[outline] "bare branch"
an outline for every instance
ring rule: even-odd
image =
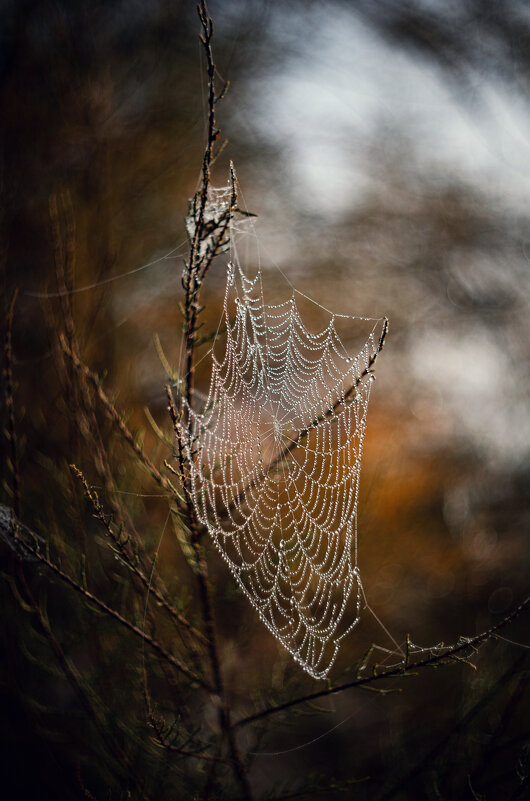
[[[10,525],[6,535],[16,540],[17,545],[30,555],[39,563],[51,571],[79,594],[87,601],[115,620],[151,647],[163,659],[174,668],[183,674],[191,681],[211,692],[212,688],[207,682],[193,672],[177,658],[166,650],[161,643],[142,630],[80,584],[71,576],[65,572],[48,557],[40,551],[38,547],[30,544],[17,533],[18,521],[15,521],[15,525]],[[0,518],[0,523],[4,521]]]
[[[199,297],[201,286],[207,271],[219,247],[229,224],[232,208],[235,204],[235,179],[232,172],[232,202],[225,221],[225,232],[222,227],[216,234],[213,247],[202,255],[200,245],[207,235],[205,214],[211,177],[211,168],[214,156],[214,145],[220,134],[216,126],[215,67],[211,44],[213,33],[213,22],[208,13],[206,1],[200,0],[197,8],[202,28],[201,39],[206,57],[208,81],[208,116],[207,139],[203,157],[201,186],[195,204],[198,209],[187,263],[183,274],[186,361],[184,393],[188,409],[192,409],[194,393],[194,362],[196,341],[197,321],[200,312]],[[197,521],[189,487],[189,480],[186,474],[182,441],[179,435],[180,416],[175,407],[169,386],[167,391],[171,415],[177,439],[177,455],[185,497],[186,517],[191,534],[191,545],[194,551],[197,564],[196,575],[209,646],[209,654],[216,693],[219,697],[218,716],[220,728],[227,740],[235,776],[239,784],[244,799],[252,801],[253,796],[249,780],[238,747],[231,718],[231,712],[226,696],[221,668],[208,570],[201,541],[202,531]],[[190,425],[189,413],[184,415],[186,425]]]
[[[141,583],[166,611],[177,625],[182,627],[202,644],[206,644],[206,637],[198,630],[192,626],[190,622],[171,605],[153,582],[153,578],[148,578],[138,565],[137,561],[131,556],[124,541],[113,529],[109,519],[105,514],[97,495],[89,486],[83,474],[75,465],[71,465],[71,469],[82,485],[85,496],[89,501],[97,518],[103,525],[112,541],[129,568]]]
[[[15,291],[8,309],[6,330],[4,341],[4,391],[7,416],[6,436],[9,442],[10,458],[10,463],[13,485],[12,491],[15,516],[20,516],[20,484],[15,420],[14,405],[13,364],[12,339],[12,333],[14,310],[18,291]]]
[[[119,412],[103,390],[99,376],[90,370],[68,346],[63,337],[62,344],[64,352],[71,360],[75,368],[83,374],[90,382],[94,388],[99,399],[105,408],[110,418],[116,425],[120,433],[136,455],[147,469],[152,477],[166,492],[170,493],[172,498],[181,508],[183,502],[181,496],[169,480],[162,475],[137,442],[129,429],[124,422]]]
[[[18,577],[31,608],[37,619],[57,659],[66,678],[72,687],[89,718],[93,723],[116,758],[133,778],[142,796],[149,800],[150,798],[145,789],[145,782],[141,780],[133,764],[119,744],[111,734],[109,728],[101,717],[93,703],[88,692],[83,686],[74,667],[70,662],[55,635],[48,620],[35,600],[23,573],[22,564],[18,562]]]
[[[502,620],[485,631],[477,635],[446,649],[439,653],[432,653],[423,659],[413,662],[406,663],[406,661],[392,668],[384,669],[346,683],[308,694],[262,710],[238,721],[233,725],[238,727],[245,726],[294,706],[338,693],[356,687],[362,687],[377,681],[408,675],[422,668],[435,666],[454,660],[466,651],[479,645],[493,636],[522,614],[530,609],[530,596]]]
[[[169,740],[166,730],[167,726],[155,714],[151,706],[149,697],[147,696],[147,702],[149,723],[155,732],[156,740],[168,751],[185,757],[189,757],[208,762],[214,762],[226,764],[230,762],[227,759],[200,751],[190,751],[183,747],[179,747]]]

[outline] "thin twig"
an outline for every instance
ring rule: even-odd
[[[148,710],[149,722],[155,733],[156,738],[159,742],[167,751],[178,754],[185,757],[189,757],[208,762],[213,762],[226,764],[227,760],[223,758],[203,752],[190,751],[175,745],[168,740],[163,727],[152,710],[150,703],[148,698]]]
[[[197,8],[202,28],[201,39],[206,57],[208,81],[208,115],[207,140],[203,157],[201,186],[199,191],[198,212],[183,280],[185,295],[184,303],[186,364],[185,397],[188,411],[193,408],[194,385],[194,360],[196,340],[197,319],[200,312],[199,295],[206,270],[201,270],[201,244],[205,235],[205,214],[210,184],[214,145],[219,136],[216,124],[215,66],[211,44],[213,33],[213,22],[209,14],[205,0],[200,0]],[[171,393],[168,387],[169,406],[177,439],[178,456],[187,510],[187,521],[191,534],[191,544],[195,554],[197,564],[196,579],[198,584],[203,616],[209,644],[209,652],[215,689],[219,699],[218,714],[219,725],[227,741],[235,776],[240,786],[244,799],[251,801],[253,796],[248,776],[243,763],[236,740],[224,686],[219,654],[208,570],[201,541],[202,532],[197,520],[185,468],[183,446],[179,433],[180,416],[174,405]],[[221,240],[217,231],[217,237],[214,241],[213,251],[216,252]],[[185,411],[185,422],[189,429],[191,425],[190,413]],[[233,178],[233,195],[235,192],[235,182]]]
[[[526,654],[522,654],[498,680],[495,684],[485,695],[481,696],[479,700],[457,723],[442,740],[431,749],[410,772],[400,778],[397,783],[383,794],[377,801],[389,801],[399,792],[409,785],[411,781],[425,770],[427,766],[442,755],[447,748],[449,742],[470,724],[469,723],[501,692],[505,690],[512,676],[516,674],[522,666],[527,658]]]
[[[214,683],[219,700],[219,709],[218,713],[220,726],[227,739],[235,772],[247,799],[252,800],[252,793],[248,777],[241,758],[235,737],[230,708],[227,703],[219,655],[215,622],[207,565],[200,539],[201,534],[196,516],[188,481],[185,474],[186,467],[184,450],[181,433],[179,416],[173,400],[170,387],[166,386],[170,414],[173,422],[177,443],[177,455],[182,478],[182,483],[188,510],[187,520],[191,535],[191,544],[195,554],[197,568],[196,573],[209,646],[209,651]]]
[[[31,545],[16,534],[16,526],[8,532],[16,541],[19,546],[41,564],[47,568],[89,602],[118,622],[146,643],[169,664],[184,675],[191,681],[199,685],[211,693],[213,688],[204,680],[193,672],[177,658],[166,650],[162,644],[123,616],[117,611],[80,584],[71,576],[65,572],[47,556],[40,552],[38,548]]]
[[[152,580],[148,578],[140,568],[137,562],[128,550],[126,544],[114,530],[100,503],[97,495],[89,486],[82,472],[74,465],[70,466],[77,479],[81,482],[85,496],[89,501],[97,518],[103,525],[112,541],[129,568],[142,584],[155,598],[168,613],[175,623],[185,628],[184,629],[204,645],[207,638],[198,630],[180,613],[169,603],[167,599],[159,590]]]
[[[17,295],[16,289],[8,309],[7,322],[4,343],[4,373],[5,383],[4,387],[7,416],[7,426],[6,431],[9,444],[12,479],[13,506],[16,517],[20,517],[20,483],[16,431],[14,405],[13,362],[12,339],[12,334],[14,311]]]
[[[147,799],[151,798],[145,790],[144,783],[140,778],[133,764],[119,744],[111,734],[108,726],[101,718],[87,692],[82,684],[59,642],[55,636],[48,621],[36,601],[25,578],[21,562],[18,562],[18,577],[27,599],[58,661],[65,676],[72,687],[86,713],[116,758],[133,778],[141,796]]]
[[[123,437],[132,449],[141,462],[147,469],[154,480],[167,492],[171,494],[172,499],[182,508],[182,498],[171,482],[162,475],[137,442],[116,408],[103,389],[99,376],[90,370],[86,364],[70,349],[64,339],[62,339],[62,346],[65,353],[71,360],[75,368],[83,374],[90,382],[94,388],[99,399],[105,408],[110,418],[115,424]]]
[[[224,228],[216,231],[213,247],[201,255],[201,244],[207,235],[206,209],[211,180],[211,169],[214,158],[214,146],[220,135],[216,122],[216,105],[226,92],[226,84],[218,97],[215,90],[215,67],[211,43],[213,32],[213,21],[209,15],[205,0],[201,0],[197,7],[202,29],[200,37],[206,57],[208,82],[208,115],[206,141],[202,165],[201,185],[194,204],[197,208],[196,220],[183,280],[185,292],[184,312],[185,320],[186,384],[186,398],[189,409],[193,406],[195,337],[197,329],[197,320],[200,312],[199,293],[206,273],[215,256],[226,233],[235,201],[235,183],[233,179],[233,201],[227,212]]]
[[[346,683],[308,694],[262,710],[238,721],[233,725],[239,727],[244,726],[297,705],[338,693],[356,687],[360,687],[376,681],[394,678],[410,674],[421,668],[444,663],[465,651],[481,644],[525,612],[530,609],[530,596],[501,621],[483,632],[458,644],[448,648],[440,653],[432,653],[423,659],[409,663],[408,665],[404,662],[391,668],[381,670],[373,674]]]

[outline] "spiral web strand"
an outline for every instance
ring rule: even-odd
[[[233,253],[228,264],[222,323],[226,328],[226,346],[222,362],[213,355],[209,391],[201,412],[186,407],[187,429],[182,432],[190,473],[189,484],[197,518],[206,528],[237,581],[267,627],[311,677],[325,678],[334,663],[341,641],[360,620],[361,588],[356,552],[356,521],[361,460],[371,383],[370,358],[376,352],[376,321],[362,349],[354,358],[348,354],[336,330],[337,315],[331,315],[325,329],[312,334],[303,323],[294,294],[284,303],[269,305],[264,300],[261,269],[252,280],[246,276]],[[218,189],[211,204],[215,214],[230,202]]]

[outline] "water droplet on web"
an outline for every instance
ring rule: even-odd
[[[360,580],[351,560],[355,539],[353,524],[357,510],[357,481],[365,429],[369,385],[374,377],[355,383],[373,355],[375,344],[368,341],[355,359],[347,353],[331,314],[319,332],[306,327],[294,300],[265,304],[261,282],[247,280],[239,264],[227,273],[227,289],[232,281],[246,293],[247,306],[240,297],[229,300],[237,291],[226,292],[222,323],[226,332],[225,356],[212,371],[208,402],[202,414],[188,410],[191,429],[189,446],[193,453],[189,463],[193,504],[199,522],[207,527],[236,579],[272,634],[294,654],[294,659],[314,678],[325,678],[337,650],[344,620],[353,626],[358,618]],[[322,571],[322,555],[336,548],[334,577]],[[343,603],[322,603],[322,599],[343,592]],[[272,593],[262,578],[274,575]],[[295,621],[286,639],[285,620]],[[315,638],[321,626],[324,634]],[[295,586],[299,603],[292,594]],[[359,402],[352,406],[353,394]]]

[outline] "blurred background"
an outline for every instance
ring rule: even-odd
[[[219,110],[219,124],[229,144],[215,167],[215,184],[226,184],[229,159],[236,165],[244,207],[259,215],[256,225],[271,294],[279,299],[291,293],[278,267],[298,289],[337,313],[390,318],[390,335],[377,364],[364,456],[359,513],[359,564],[369,607],[342,651],[333,680],[373,643],[391,650],[407,638],[424,647],[484,630],[527,596],[530,565],[529,263],[530,117],[530,6],[523,0],[300,2],[293,0],[210,0],[218,80],[230,79],[230,89]],[[188,200],[197,188],[205,131],[205,82],[195,3],[163,0],[87,2],[80,0],[4,0],[0,12],[0,252],[3,316],[17,287],[13,337],[23,521],[39,529],[66,512],[55,474],[73,452],[57,372],[53,320],[60,306],[53,229],[65,219],[75,222],[75,262],[70,271],[74,314],[84,360],[106,378],[133,428],[147,427],[144,409],[169,433],[164,388],[166,378],[153,341],[157,333],[169,363],[178,368],[181,346],[181,271],[186,248],[184,221]],[[308,719],[289,715],[265,734],[253,762],[252,774],[261,794],[314,772],[315,783],[360,780],[345,792],[350,798],[526,798],[529,791],[528,620],[520,620],[504,632],[509,641],[489,641],[474,659],[479,671],[456,665],[402,682],[402,692],[388,697],[359,692],[341,696]],[[72,797],[62,785],[72,749],[62,717],[35,724],[32,695],[48,687],[34,663],[21,668],[16,643],[24,623],[6,624],[11,649],[2,671],[2,758],[14,778],[29,759],[42,797]],[[232,591],[224,567],[212,553],[212,568],[230,614],[223,617],[224,659],[234,698],[299,681],[295,668]],[[122,491],[131,493],[138,525],[155,542],[163,532],[167,504],[133,497],[141,483],[122,463],[118,474]],[[224,282],[222,258],[212,271],[203,295],[205,331],[218,327]],[[179,575],[183,561],[169,532],[160,547],[169,570]],[[199,365],[198,382],[207,387],[208,358]],[[4,502],[9,504],[10,471],[5,460]]]

